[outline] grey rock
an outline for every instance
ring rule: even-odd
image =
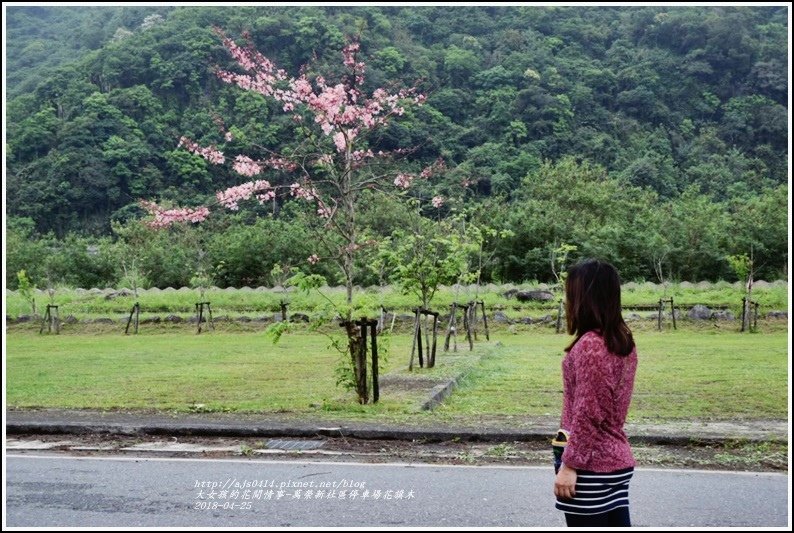
[[[642,318],[639,314],[635,313],[631,313],[626,316],[623,318],[627,321],[634,321],[639,320]]]
[[[63,322],[66,324],[75,324],[79,322],[79,320],[73,315],[67,315],[64,320]]]
[[[182,317],[176,315],[170,314],[165,317],[164,321],[172,323],[180,323],[184,321]]]
[[[311,321],[308,315],[300,313],[294,313],[289,317],[289,321],[292,322],[303,322],[307,323]]]
[[[498,323],[505,323],[509,324],[513,322],[506,316],[504,312],[500,311],[495,311],[492,318],[493,322]]]
[[[535,321],[530,317],[523,317],[518,320],[520,323],[527,324],[531,324]]]
[[[32,321],[36,318],[30,315],[21,315],[17,317],[16,322],[17,323],[24,323]]]
[[[222,316],[214,317],[213,320],[215,322],[230,322],[231,320],[229,316],[225,315],[220,315]]]
[[[254,318],[253,321],[259,323],[267,323],[272,321],[272,317],[266,316],[261,316]]]
[[[519,292],[518,289],[513,288],[513,289],[508,290],[503,293],[502,294],[503,297],[509,299],[515,297],[515,295]]]
[[[112,300],[119,297],[124,297],[133,296],[134,294],[133,292],[127,289],[120,289],[119,291],[115,291],[110,293],[105,296],[105,300]]]
[[[236,318],[237,321],[243,323],[248,323],[252,321],[252,320],[250,317],[246,316],[241,316]]]
[[[696,305],[690,309],[687,314],[688,317],[693,320],[706,320],[711,318],[712,312],[708,307],[701,305]]]
[[[142,324],[156,324],[161,323],[162,320],[160,316],[154,316],[150,317],[147,317],[140,320],[141,325]]]
[[[771,311],[767,312],[766,317],[769,318],[778,318],[787,319],[788,317],[788,313],[787,311],[783,311],[775,310],[776,311]]]
[[[554,294],[548,291],[518,291],[515,295],[517,300],[522,302],[533,301],[549,301],[554,300]]]
[[[92,323],[97,324],[115,324],[114,320],[110,318],[103,317],[101,318],[97,318],[93,319]]]
[[[735,318],[732,312],[728,310],[720,310],[714,311],[711,315],[711,319],[727,320],[731,321],[736,319]]]

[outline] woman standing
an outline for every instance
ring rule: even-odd
[[[608,263],[596,260],[588,260],[571,267],[566,282],[566,298],[567,330],[575,339],[567,348],[562,364],[564,391],[561,431],[568,436],[554,488],[557,499],[556,507],[565,513],[567,525],[599,527],[630,526],[628,490],[635,462],[623,428],[631,399],[637,362],[637,353],[631,332],[621,316],[620,279],[616,269]]]

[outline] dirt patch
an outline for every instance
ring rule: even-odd
[[[391,375],[387,374],[379,379],[379,385],[382,390],[399,390],[404,391],[429,390],[444,381],[427,377],[413,377],[398,375]]]

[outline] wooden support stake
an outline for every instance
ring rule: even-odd
[[[661,298],[659,301],[657,324],[658,331],[662,331],[662,323],[663,305],[663,301]]]
[[[360,380],[359,383],[363,401],[362,403],[368,403],[369,393],[368,395],[367,372],[367,341],[367,322],[363,319],[359,322],[361,329],[361,337],[359,357]]]
[[[418,310],[418,333],[417,337],[418,343],[418,355],[420,369],[424,367],[423,349],[422,338],[421,318],[422,320],[421,310]]]
[[[450,305],[450,317],[447,331],[444,344],[444,352],[449,351],[450,337],[456,336],[455,325],[455,318],[457,306],[456,302]],[[456,340],[455,342],[455,352],[456,350]]]
[[[413,371],[413,364],[416,347],[418,333],[419,321],[419,316],[418,309],[414,309],[415,316],[414,325],[414,331],[410,362],[409,363],[409,371]]]
[[[207,307],[209,318],[209,328],[213,330],[214,330],[214,324],[212,315],[211,306],[210,302],[205,302]]]
[[[439,314],[434,312],[433,317],[433,335],[432,350],[430,355],[430,359],[428,367],[431,368],[435,366],[435,362],[437,342],[437,327]]]
[[[675,310],[673,297],[672,296],[669,300],[671,305],[671,312],[673,325],[673,329],[677,331],[676,321]]]
[[[742,301],[742,309],[741,332],[744,332],[746,328],[745,325],[747,310],[747,298],[743,296]]]
[[[482,314],[485,331],[486,336],[486,340],[488,341],[490,340],[489,335],[489,331],[488,327],[487,316],[485,308],[484,301],[480,301],[480,304],[482,308]]]
[[[56,334],[59,334],[60,330],[60,325],[57,305],[52,305],[48,304],[42,322],[40,329],[40,333],[42,335],[45,324],[46,324],[48,330],[48,334],[52,332],[52,328],[55,327]]]
[[[382,305],[381,307],[380,316],[378,321],[377,322],[377,332],[381,334],[384,329],[385,325],[385,309]]]
[[[470,321],[469,323],[470,309],[467,305],[464,315],[464,327],[466,331],[468,343],[469,341],[470,351],[473,351],[473,342],[471,332]]]
[[[49,306],[48,306],[42,319],[42,321],[40,329],[40,334],[42,334],[46,323],[48,323],[49,319]]]
[[[125,331],[125,335],[129,334],[129,328],[133,321],[133,316],[138,308],[138,303],[136,302],[131,309],[131,310],[126,326]],[[134,323],[134,333],[137,334],[138,330],[138,321],[137,316]]]
[[[475,342],[477,339],[477,306],[475,301],[469,302],[469,306],[471,314],[471,319],[470,326],[472,330],[473,335]]]
[[[379,374],[378,363],[377,340],[377,326],[378,322],[373,322],[371,332],[371,336],[372,378],[373,403],[377,403],[379,399]]]
[[[429,368],[430,362],[430,346],[429,337],[428,316],[428,312],[426,309],[422,309],[421,312],[424,316],[424,350],[426,363],[427,363],[426,367]]]

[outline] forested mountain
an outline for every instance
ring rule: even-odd
[[[348,36],[359,36],[370,88],[418,86],[428,97],[426,104],[389,127],[378,141],[383,149],[418,147],[408,163],[425,164],[441,156],[455,172],[435,183],[429,193],[446,195],[464,179],[475,184],[469,202],[482,202],[484,211],[513,207],[497,219],[515,234],[500,246],[491,275],[502,280],[545,279],[549,247],[564,241],[576,244],[580,252],[607,255],[635,277],[651,277],[654,249],[664,249],[673,275],[695,279],[728,276],[724,255],[755,250],[769,278],[779,276],[786,258],[787,106],[787,12],[785,7],[459,7],[91,7],[7,7],[7,216],[33,220],[16,223],[21,232],[109,236],[111,220],[125,221],[140,215],[137,199],[158,197],[184,204],[199,203],[216,190],[239,182],[240,178],[176,147],[181,134],[203,142],[218,142],[214,121],[220,116],[244,138],[276,147],[287,141],[289,118],[273,103],[218,81],[212,68],[229,68],[231,60],[211,26],[219,26],[236,39],[248,30],[257,48],[292,74],[305,65],[316,71],[333,71]],[[611,189],[616,193],[593,209],[611,209],[593,218],[604,238],[595,238],[581,222],[579,196]],[[655,248],[643,232],[648,226],[670,237]],[[757,219],[762,228],[747,228]]]

